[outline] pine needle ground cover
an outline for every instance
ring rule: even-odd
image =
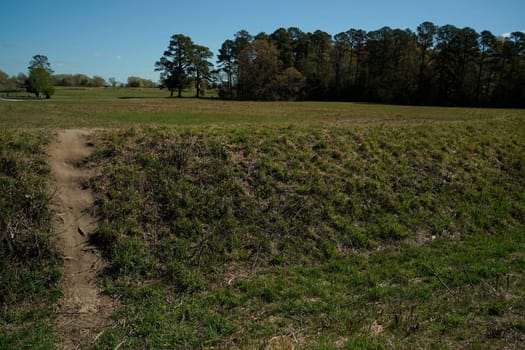
[[[207,127],[135,128],[101,132],[89,164],[100,171],[91,184],[95,192],[100,225],[93,239],[110,263],[103,282],[106,292],[120,299],[122,306],[114,315],[115,327],[103,331],[93,348],[169,349],[178,348],[349,349],[518,347],[525,338],[525,122],[520,115],[511,117],[427,122],[382,122],[316,126],[286,125],[258,125]]]

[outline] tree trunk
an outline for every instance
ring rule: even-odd
[[[230,70],[228,73],[228,92],[229,96],[227,97],[232,98],[233,96],[233,84],[232,73]]]
[[[340,85],[341,85],[340,82],[340,65],[338,61],[335,66],[335,94],[337,99],[340,99],[340,94],[341,96],[340,90],[341,92]]]
[[[479,64],[479,68],[478,73],[476,87],[476,104],[479,105],[482,92],[482,87],[481,83],[483,70],[484,68],[484,64],[485,54],[483,53],[482,52]]]
[[[352,68],[353,52],[353,48],[354,47],[350,46],[350,56],[348,70],[348,86],[351,86],[352,84]]]
[[[200,75],[198,70],[197,69],[196,76],[196,98],[199,98],[200,96]]]
[[[356,53],[356,67],[354,79],[354,85],[358,85],[359,72],[361,61],[361,56],[360,58],[361,53],[361,49],[362,48],[358,47]]]
[[[182,89],[180,86],[178,89],[178,97],[181,98],[182,96]]]

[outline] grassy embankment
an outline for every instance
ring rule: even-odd
[[[51,243],[52,233],[48,209],[49,197],[47,190],[47,177],[49,172],[43,148],[48,139],[40,132],[2,131],[0,133],[0,349],[52,349],[56,340],[50,322],[54,304],[61,293],[55,288],[59,277],[59,268],[60,260],[55,248]]]
[[[112,263],[106,282],[108,291],[121,299],[125,306],[116,316],[122,326],[105,332],[102,347],[122,342],[135,349],[147,344],[155,348],[214,346],[222,347],[263,347],[275,342],[303,347],[323,348],[364,346],[397,348],[483,346],[498,348],[522,342],[524,327],[524,221],[525,215],[523,119],[500,121],[481,121],[434,125],[368,125],[349,128],[265,127],[203,131],[192,129],[162,129],[134,130],[106,133],[104,145],[91,162],[104,165],[102,174],[94,181],[102,223],[95,239]]]
[[[119,99],[90,95],[82,99],[65,96],[46,102],[1,104],[4,125],[14,127],[125,126],[124,130],[100,131],[97,152],[88,162],[101,172],[93,181],[101,224],[94,239],[111,263],[103,282],[107,292],[120,299],[123,307],[114,314],[115,327],[103,331],[92,348],[227,348],[234,347],[273,348],[404,348],[519,347],[525,334],[525,234],[525,119],[523,111],[427,108],[327,103],[262,103],[152,99]],[[17,323],[4,315],[2,326],[10,340]],[[13,307],[4,305],[5,315],[13,315]],[[13,151],[3,145],[5,155]]]

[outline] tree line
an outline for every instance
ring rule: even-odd
[[[219,93],[222,98],[257,100],[328,100],[451,106],[492,106],[525,107],[525,33],[515,32],[507,36],[497,36],[486,30],[479,33],[471,28],[459,28],[452,25],[438,26],[428,21],[418,26],[416,32],[386,27],[368,32],[361,29],[350,29],[332,36],[324,31],[304,32],[297,28],[279,28],[270,34],[260,33],[254,36],[243,29],[224,42],[218,52],[216,70],[212,70],[211,53],[208,48],[194,44],[190,38],[181,34],[174,35],[162,57],[154,66],[161,72],[161,84],[173,93],[196,84],[198,97],[203,83],[214,78],[219,82]]]
[[[72,87],[120,87],[143,88],[154,88],[158,86],[158,84],[150,80],[135,76],[128,77],[126,83],[119,83],[115,78],[111,77],[106,81],[103,77],[97,75],[90,77],[84,74],[61,74],[52,76],[55,82],[55,86]]]
[[[54,74],[47,56],[42,55],[34,55],[28,66],[29,74],[19,73],[18,75],[10,77],[4,72],[0,70],[0,92],[11,93],[17,93],[21,91],[26,91],[33,94],[37,97],[43,96],[48,99],[55,93],[55,86],[68,87],[120,87],[143,88],[153,88],[158,87],[158,84],[148,79],[141,78],[136,76],[131,76],[127,78],[127,84],[119,83],[116,79],[111,77],[108,81],[99,76],[90,77],[84,74]]]

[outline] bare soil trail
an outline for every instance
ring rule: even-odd
[[[64,295],[58,304],[56,328],[61,340],[59,349],[78,349],[84,344],[94,341],[101,327],[108,326],[109,316],[114,309],[115,302],[102,294],[96,283],[96,279],[104,267],[104,262],[96,248],[89,244],[89,235],[97,228],[97,219],[94,215],[94,198],[86,183],[93,175],[94,170],[84,167],[82,161],[92,153],[92,146],[88,141],[91,132],[83,129],[59,130],[55,142],[49,145],[48,150],[51,172],[51,190],[54,194],[51,205],[51,209],[54,214],[53,222],[54,228],[57,233],[57,245],[64,257],[63,274],[61,284]]]

